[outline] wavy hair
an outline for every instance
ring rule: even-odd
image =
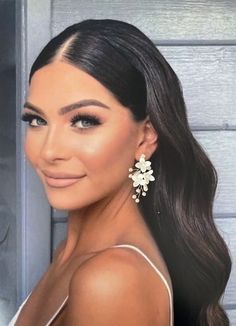
[[[95,78],[111,91],[119,102],[130,109],[135,121],[142,121],[148,115],[152,124],[158,135],[159,144],[156,150],[150,158],[156,178],[155,182],[151,183],[147,196],[143,197],[139,205],[145,220],[164,257],[172,280],[174,296],[174,325],[224,326],[229,325],[229,320],[220,302],[230,275],[231,267],[231,260],[229,251],[214,222],[213,215],[213,203],[217,182],[217,172],[203,149],[193,136],[188,123],[181,84],[176,74],[160,52],[149,38],[133,25],[121,21],[108,19],[97,20],[90,19],[70,26],[55,37],[45,46],[33,64],[30,72],[29,81],[37,70],[59,58],[86,72]]]

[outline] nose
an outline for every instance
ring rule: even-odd
[[[63,133],[62,129],[57,126],[53,126],[55,127],[48,128],[48,130],[45,136],[42,147],[41,148],[40,155],[41,159],[42,159],[48,162],[53,162],[57,160],[66,160],[70,158],[68,147],[68,141],[66,141],[66,137]]]

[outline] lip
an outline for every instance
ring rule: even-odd
[[[60,188],[69,186],[79,181],[79,180],[83,178],[84,177],[74,178],[68,178],[70,179],[62,178],[52,178],[45,176],[45,179],[48,185],[54,187]]]
[[[53,187],[60,188],[69,186],[77,182],[82,178],[84,177],[84,175],[80,176],[74,174],[70,174],[62,172],[56,172],[58,173],[42,170],[44,171],[42,171],[45,176],[46,183],[50,186]]]
[[[81,175],[71,174],[63,172],[55,172],[46,170],[42,170],[42,171],[44,174],[46,176],[50,178],[59,179],[75,179],[83,177]]]

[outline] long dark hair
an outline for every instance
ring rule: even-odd
[[[217,182],[217,174],[215,169],[203,149],[193,136],[187,120],[185,104],[181,85],[174,71],[149,38],[144,35],[139,29],[125,22],[110,19],[98,20],[90,19],[70,26],[50,41],[41,52],[35,61],[31,69],[29,82],[34,72],[58,58],[79,68],[94,77],[113,93],[120,103],[129,108],[133,114],[133,118],[137,121],[142,121],[148,115],[153,126],[159,136],[157,149],[150,158],[156,179],[150,186],[147,196],[142,198],[139,204],[145,220],[166,261],[172,281],[174,294],[174,319],[175,325],[205,325],[224,326],[229,325],[229,320],[221,305],[220,300],[225,289],[231,269],[231,259],[226,245],[216,228],[212,214],[213,204]]]

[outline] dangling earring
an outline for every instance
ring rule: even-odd
[[[142,154],[139,160],[135,165],[136,169],[130,168],[129,167],[129,172],[134,172],[130,174],[129,175],[129,179],[130,178],[134,181],[133,184],[134,187],[139,187],[135,190],[137,194],[132,195],[132,197],[137,203],[140,201],[139,198],[142,193],[142,196],[146,196],[146,191],[148,190],[148,186],[147,185],[150,181],[154,181],[155,179],[153,175],[152,176],[153,171],[151,168],[151,161],[145,161],[145,156],[146,155]]]

